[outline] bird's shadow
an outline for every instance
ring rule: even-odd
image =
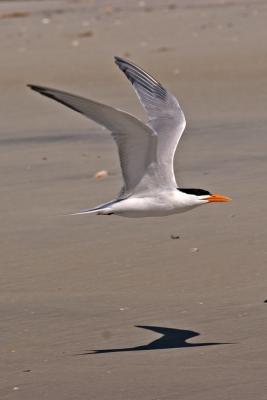
[[[145,345],[138,346],[132,347],[121,348],[105,349],[92,350],[79,354],[80,355],[98,354],[120,352],[143,351],[149,350],[170,349],[174,349],[194,347],[230,344],[230,343],[213,342],[199,343],[188,343],[187,340],[200,335],[200,333],[194,331],[154,326],[136,325],[136,327],[153,331],[163,336]]]

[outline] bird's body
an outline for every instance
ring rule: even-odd
[[[142,195],[133,195],[126,199],[114,201],[115,202],[100,209],[93,211],[88,210],[88,213],[93,212],[99,215],[111,215],[113,214],[126,217],[133,218],[156,217],[160,217],[185,212],[197,206],[197,205],[189,203],[188,195],[180,195],[177,190],[171,190],[158,193],[156,192],[149,195],[144,194]]]
[[[148,114],[148,123],[145,124],[133,116],[125,112],[97,102],[54,89],[33,85],[28,85],[34,90],[63,104],[74,110],[79,112],[110,130],[117,145],[118,149],[124,184],[116,199],[104,204],[74,214],[81,214],[116,215],[133,218],[154,217],[160,217],[184,212],[201,205],[211,202],[225,202],[230,200],[225,196],[212,194],[208,191],[200,189],[187,189],[177,188],[173,167],[173,162],[175,151],[186,125],[185,117],[176,98],[151,76],[131,62],[115,57],[116,63],[133,85],[139,99]]]

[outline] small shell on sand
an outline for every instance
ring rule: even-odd
[[[198,251],[200,250],[196,247],[194,247],[189,250],[193,253],[199,252]]]
[[[106,178],[108,175],[108,171],[104,170],[99,170],[101,171],[96,172],[94,176],[96,180],[97,178],[98,180]]]

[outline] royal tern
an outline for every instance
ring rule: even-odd
[[[173,166],[173,161],[176,148],[186,125],[184,114],[176,98],[156,80],[150,75],[134,64],[119,57],[115,57],[115,62],[132,84],[141,103],[148,115],[148,124],[144,123],[128,113],[94,101],[65,92],[45,87],[33,85],[27,85],[32,89],[63,104],[72,109],[82,114],[110,130],[117,145],[124,184],[116,199],[89,209],[84,210],[71,215],[89,214],[109,215],[113,214],[126,217],[151,217],[166,216],[187,211],[204,204],[215,202],[228,202],[230,198],[217,194],[213,194],[206,190],[181,188],[177,187]]]

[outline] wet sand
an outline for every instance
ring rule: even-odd
[[[266,29],[267,4],[255,1],[212,2],[114,1],[45,1],[0,2],[1,60],[0,89],[1,127],[0,131],[1,231],[1,336],[0,399],[129,400],[215,400],[266,399],[266,265],[266,149],[267,143],[266,126],[267,82]],[[187,117],[188,125],[175,159],[175,167],[180,186],[201,188],[231,196],[233,200],[230,204],[209,205],[186,214],[166,218],[138,220],[96,216],[67,217],[66,214],[113,198],[120,188],[121,178],[116,148],[107,132],[81,116],[27,89],[26,83],[45,85],[83,95],[129,111],[140,117],[144,114],[129,83],[113,63],[113,55],[127,56],[150,72],[177,95]],[[97,181],[93,174],[104,168],[110,173],[106,179]]]

